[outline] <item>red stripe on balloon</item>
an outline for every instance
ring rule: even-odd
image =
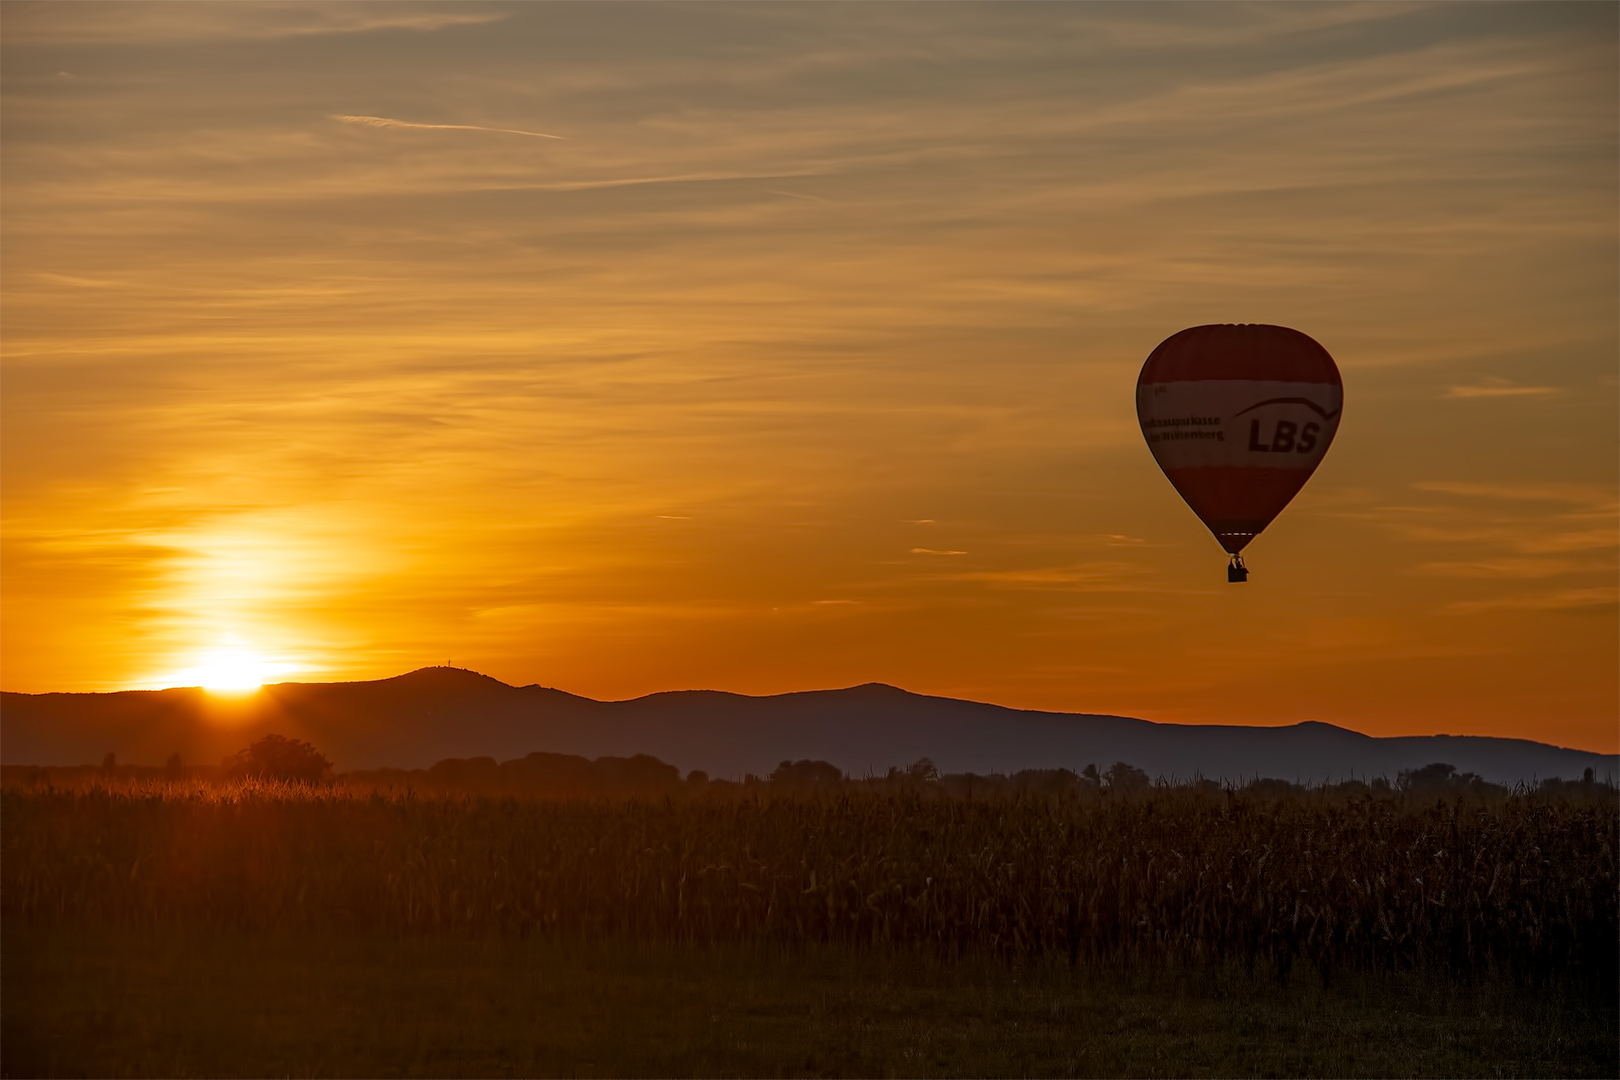
[[[1141,371],[1139,383],[1218,380],[1255,380],[1342,385],[1337,367],[1326,349],[1308,335],[1290,328],[1261,324],[1216,324],[1189,328],[1166,339],[1150,355]]]

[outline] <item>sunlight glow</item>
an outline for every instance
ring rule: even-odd
[[[163,681],[171,685],[199,686],[212,691],[247,691],[256,690],[272,677],[285,671],[288,665],[272,661],[254,649],[233,641],[207,650],[198,654],[194,665],[176,672]]]

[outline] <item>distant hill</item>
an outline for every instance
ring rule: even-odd
[[[513,687],[472,671],[435,666],[377,682],[274,684],[243,698],[216,697],[196,688],[93,694],[0,694],[0,764],[61,765],[97,763],[110,751],[125,763],[158,764],[177,751],[187,763],[215,763],[268,732],[309,740],[340,769],[425,768],[445,758],[488,756],[503,760],[539,751],[596,757],[649,754],[687,770],[702,768],[718,778],[768,774],[781,760],[822,759],[857,777],[929,756],[942,771],[984,773],[1129,762],[1155,776],[1241,780],[1260,776],[1305,781],[1398,775],[1399,771],[1442,761],[1500,784],[1579,775],[1590,766],[1599,777],[1620,776],[1620,758],[1516,739],[1446,735],[1375,738],[1316,721],[1276,728],[1161,724],[1120,716],[1040,712],[912,693],[884,684],[756,697],[713,691],[666,692],[626,701],[603,702],[536,685]]]

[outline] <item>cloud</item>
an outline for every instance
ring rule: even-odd
[[[1416,568],[1418,573],[1443,577],[1493,579],[1524,579],[1541,578],[1581,572],[1591,569],[1589,564],[1566,559],[1508,556],[1474,561],[1436,561],[1423,564]]]
[[[934,581],[973,582],[995,587],[1049,591],[1106,593],[1146,591],[1143,587],[1127,583],[1123,579],[1139,572],[1139,567],[1117,562],[1100,562],[1056,567],[1040,567],[1016,569],[949,572],[933,577]]]
[[[1543,554],[1586,551],[1613,551],[1620,540],[1620,534],[1612,525],[1601,528],[1550,533],[1544,536],[1531,537],[1520,544],[1520,549],[1528,553]]]
[[[919,547],[911,548],[909,553],[916,554],[936,555],[949,556],[958,556],[969,554],[965,551],[955,550],[938,550]]]
[[[1461,601],[1447,605],[1446,610],[1455,613],[1469,614],[1490,610],[1569,610],[1612,606],[1620,602],[1620,589],[1615,586],[1598,586],[1594,587],[1566,589],[1548,593],[1522,594],[1481,600]]]
[[[563,136],[517,129],[507,129],[477,125],[421,123],[374,116],[346,115],[332,114],[330,119],[345,123],[383,128],[396,128],[430,130],[460,130],[510,134],[558,140],[566,139]]]
[[[1616,500],[1614,490],[1599,485],[1563,482],[1552,482],[1528,484],[1512,484],[1434,481],[1420,481],[1412,485],[1418,490],[1463,496],[1493,499],[1564,502],[1612,512],[1615,507]]]
[[[822,197],[784,190],[774,189],[770,189],[771,193],[774,194],[801,200],[824,204],[828,204],[832,201]]]
[[[1064,570],[1031,569],[1033,570],[981,571],[950,575],[950,580],[980,581],[1018,585],[1036,585],[1069,584],[1103,580],[1109,576],[1109,571],[1080,572]]]
[[[1431,524],[1394,522],[1388,524],[1398,535],[1417,542],[1453,545],[1486,545],[1526,554],[1537,555],[1589,551],[1614,550],[1619,535],[1613,525],[1591,528],[1569,527],[1584,521],[1586,515],[1559,515],[1550,517],[1524,517],[1483,523],[1443,521]]]
[[[1555,481],[1536,483],[1425,481],[1411,485],[1421,491],[1449,497],[1423,506],[1384,506],[1369,514],[1348,515],[1380,526],[1407,541],[1450,548],[1441,558],[1428,558],[1410,568],[1410,573],[1439,578],[1509,581],[1584,575],[1591,581],[1613,580],[1616,550],[1620,550],[1620,509],[1613,489],[1600,484]],[[1546,606],[1521,599],[1466,601],[1486,608]]]
[[[170,4],[38,5],[7,17],[6,34],[11,41],[67,43],[189,41],[216,39],[276,39],[395,30],[430,32],[452,27],[485,24],[506,19],[504,12],[422,11],[415,5],[400,6],[380,4],[350,5],[239,2],[228,4]]]
[[[1466,386],[1462,385],[1448,387],[1443,396],[1447,399],[1482,399],[1556,396],[1561,393],[1561,388],[1548,386],[1532,386],[1516,385],[1502,379],[1490,379],[1483,385]]]

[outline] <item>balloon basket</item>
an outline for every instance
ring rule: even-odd
[[[1234,554],[1227,570],[1229,583],[1242,583],[1247,581],[1249,573],[1248,569],[1239,555]]]

